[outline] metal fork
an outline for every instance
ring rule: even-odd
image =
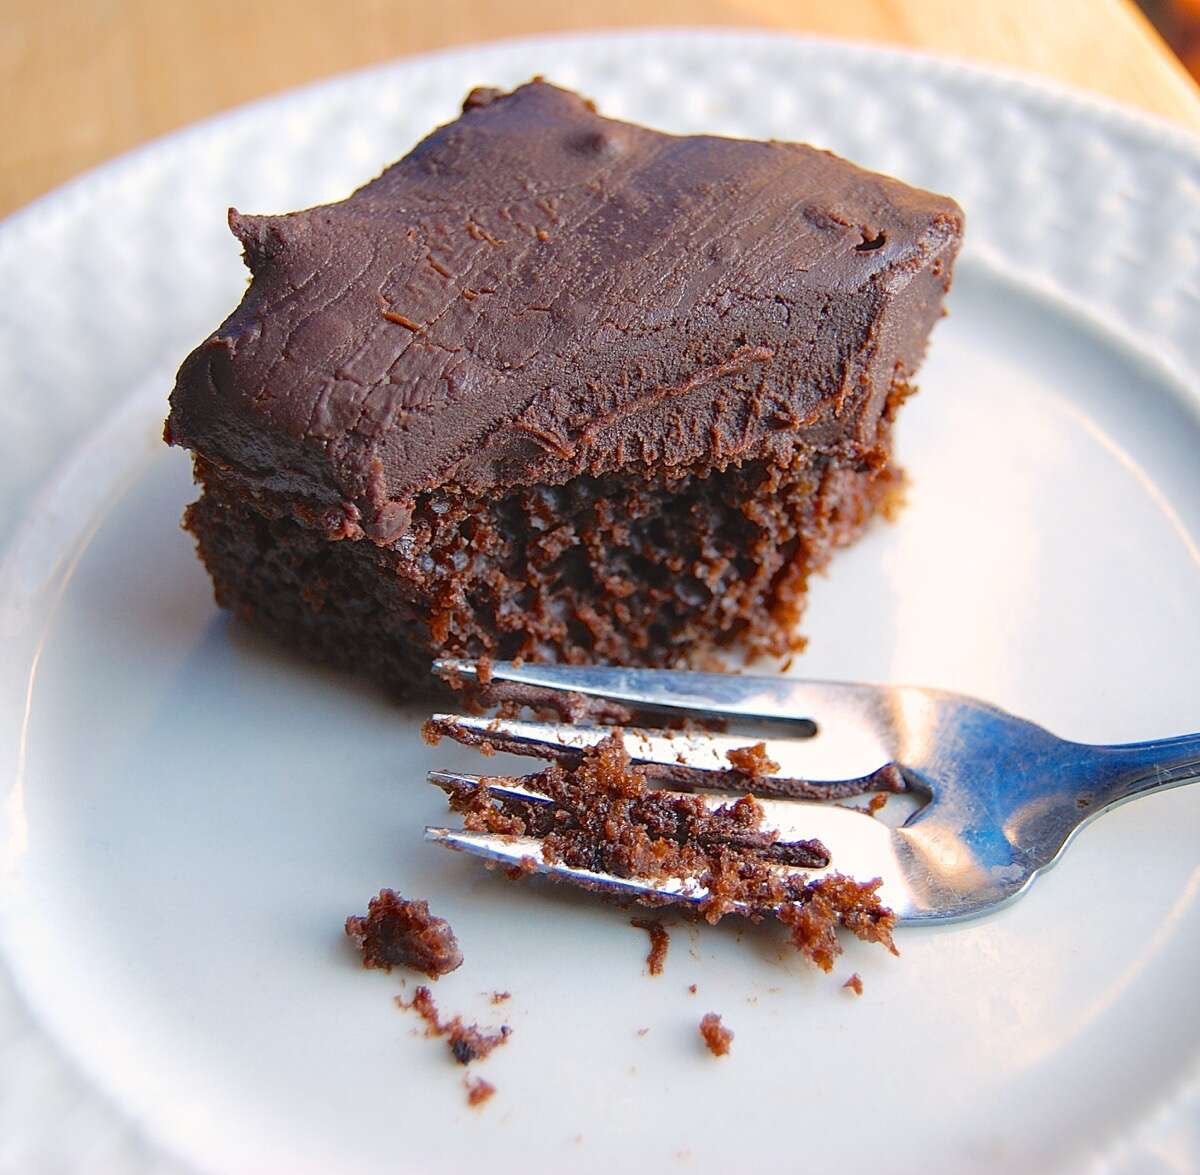
[[[490,666],[490,688],[551,700],[565,695],[632,711],[756,725],[753,735],[624,728],[626,747],[634,761],[692,788],[729,788],[728,749],[765,742],[767,754],[780,768],[734,792],[707,796],[714,807],[745,793],[833,797],[869,789],[914,791],[925,803],[897,828],[847,807],[792,798],[762,800],[765,829],[775,829],[782,841],[818,838],[830,851],[827,869],[804,870],[812,879],[833,871],[864,880],[882,878],[880,897],[904,923],[933,923],[975,917],[1014,899],[1059,858],[1081,826],[1125,801],[1200,779],[1200,734],[1107,747],[1067,741],[982,701],[936,689],[673,671],[496,663]],[[430,827],[425,836],[436,843],[508,865],[528,865],[555,878],[636,897],[700,903],[706,892],[692,880],[620,878],[543,861],[537,840]],[[574,757],[609,734],[612,727],[437,714],[434,728],[460,740],[557,759]],[[526,785],[491,784],[491,794],[531,803],[550,802]],[[445,678],[480,682],[471,662],[436,662],[434,671]],[[480,777],[451,772],[430,772],[430,781],[448,790],[474,783]]]

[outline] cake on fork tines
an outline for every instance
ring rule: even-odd
[[[191,449],[202,494],[185,515],[223,606],[314,657],[367,672],[402,691],[423,684],[436,654],[663,665],[684,663],[701,649],[731,644],[777,654],[793,649],[808,576],[894,497],[899,476],[890,456],[891,427],[941,310],[963,224],[957,204],[800,144],[669,135],[601,117],[586,99],[538,80],[513,91],[474,90],[458,117],[345,201],[282,216],[229,215],[253,278],[240,306],[184,363],[172,396],[166,439]]]

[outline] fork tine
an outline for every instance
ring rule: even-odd
[[[552,807],[555,803],[553,798],[530,785],[537,777],[525,777],[519,780],[439,769],[427,772],[427,781],[451,795],[465,791],[472,791],[484,783],[488,798],[499,801],[512,800],[541,807]],[[790,801],[757,800],[764,816],[759,828],[762,832],[778,834],[781,841],[820,839],[815,832],[805,831],[808,821],[829,824],[830,820],[822,818],[821,813],[835,811],[833,826],[840,830],[844,825],[845,814],[862,816],[846,808],[830,809],[824,804]],[[710,812],[737,802],[746,792],[707,792],[697,797]]]
[[[851,706],[860,711],[874,711],[883,701],[886,692],[878,687],[857,683],[821,682],[782,677],[615,667],[491,662],[486,685],[501,683],[536,690],[571,693],[624,704],[636,709],[662,709],[694,713],[719,718],[745,718],[767,720],[786,720],[811,734],[821,720],[823,711]],[[474,662],[447,658],[433,662],[434,674],[453,683],[456,679],[483,684]]]
[[[798,804],[816,816],[822,811],[830,815],[831,823],[806,825],[808,835],[817,835],[831,850],[831,863],[826,868],[790,870],[814,880],[831,873],[840,873],[864,882],[881,877],[880,898],[903,922],[927,920],[928,913],[911,889],[898,853],[896,833],[869,816],[827,806]],[[707,895],[707,890],[695,879],[624,878],[546,861],[538,838],[509,836],[426,826],[425,840],[513,869],[540,874],[590,890],[645,900],[652,904],[661,901],[699,905]],[[743,906],[733,906],[738,913],[747,913]]]
[[[553,806],[553,799],[541,792],[502,778],[481,776],[476,774],[439,770],[432,770],[427,773],[427,781],[439,787],[448,794],[476,788],[486,777],[488,796],[501,800],[507,799],[544,806]]]
[[[425,830],[425,840],[513,869],[544,875],[584,888],[621,896],[696,905],[702,902],[708,891],[696,881],[672,878],[663,879],[625,878],[545,861],[539,839],[528,837],[508,837],[428,826]]]
[[[830,839],[843,846],[850,837],[859,842],[869,829],[875,831],[884,826],[860,810],[811,801],[763,799],[755,796],[762,813],[759,831],[776,834],[781,842],[817,839],[828,847]],[[500,801],[511,800],[542,807],[553,806],[556,801],[531,785],[537,776],[517,780],[440,769],[427,772],[427,781],[449,794],[476,789],[482,782],[489,798]],[[696,796],[710,812],[733,804],[747,795],[746,791],[707,791]],[[862,826],[863,819],[872,820],[869,826]]]
[[[427,841],[524,873],[539,874],[589,890],[641,900],[649,904],[670,903],[697,906],[707,897],[707,890],[697,879],[620,877],[547,861],[543,855],[540,840],[530,837],[512,837],[427,826],[424,833]],[[793,870],[781,865],[781,872],[798,872],[811,880],[836,872],[864,881],[881,878],[880,897],[901,922],[920,920],[921,914],[896,860],[890,832],[885,826],[877,825],[877,836],[889,839],[877,842],[868,859],[829,865],[826,869]],[[743,903],[735,903],[732,908],[736,913],[751,913]],[[867,817],[857,817],[865,824],[878,824]]]
[[[845,754],[828,755],[813,740],[781,738],[754,739],[747,736],[704,732],[657,731],[625,728],[622,732],[626,749],[634,761],[649,768],[655,777],[688,786],[727,788],[733,768],[728,753],[764,742],[768,758],[779,764],[780,770],[753,778],[753,789],[763,794],[826,799],[856,795],[869,790],[903,791],[904,778],[880,748],[859,747],[857,765],[866,769],[848,779]],[[612,734],[614,728],[475,716],[435,714],[428,723],[435,732],[470,746],[488,745],[493,749],[569,763],[577,762],[582,751],[595,746]]]
[[[763,815],[759,830],[776,836],[779,845],[816,840],[828,851],[831,868],[862,878],[880,876],[894,880],[898,878],[894,844],[889,826],[861,811],[824,803],[789,800],[757,799]],[[486,790],[490,798],[501,801],[506,799],[552,807],[554,800],[530,786],[528,778],[518,781],[439,770],[428,772],[428,781],[449,793],[462,788],[474,788],[486,780]],[[745,792],[708,792],[699,797],[710,811],[741,799]],[[825,870],[817,867],[805,870],[816,875]]]

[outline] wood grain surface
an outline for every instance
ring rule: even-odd
[[[1169,118],[1200,132],[1200,91],[1130,0],[606,0],[442,0],[421,4],[387,0],[4,0],[0,0],[0,108],[8,115],[0,142],[0,216],[97,162],[200,118],[270,93],[360,66],[444,46],[556,31],[641,26],[729,26],[784,30],[899,44],[1030,70]]]

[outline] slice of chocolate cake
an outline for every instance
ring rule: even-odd
[[[229,215],[253,278],[240,307],[181,367],[165,437],[192,450],[202,495],[186,514],[222,605],[317,658],[366,671],[402,690],[424,682],[434,654],[673,665],[707,645],[737,643],[778,654],[794,647],[807,576],[894,494],[898,478],[890,459],[890,426],[941,310],[963,224],[957,205],[803,145],[667,135],[600,117],[586,99],[538,81],[509,93],[475,90],[460,116],[344,202],[283,216]]]

